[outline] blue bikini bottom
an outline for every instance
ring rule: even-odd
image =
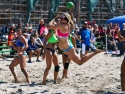
[[[70,45],[67,49],[62,49],[63,52],[66,52],[73,48],[73,46],[71,42],[69,41],[68,41]]]

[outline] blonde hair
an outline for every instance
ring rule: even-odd
[[[39,24],[41,21],[44,22],[44,19],[40,19]]]
[[[75,29],[74,28],[74,24],[72,20],[70,15],[68,13],[64,13],[62,14],[66,16],[66,17],[69,21],[68,20],[68,25],[69,25],[71,30]]]

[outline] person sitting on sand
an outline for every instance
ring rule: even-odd
[[[14,70],[14,67],[18,65],[19,64],[20,64],[20,68],[23,73],[25,76],[28,83],[30,83],[29,75],[28,74],[26,70],[26,54],[27,56],[26,50],[28,47],[28,45],[25,38],[22,34],[22,30],[18,28],[17,31],[18,38],[15,44],[16,45],[13,45],[15,50],[17,50],[17,54],[18,54],[13,60],[9,66],[9,68],[14,77],[16,83],[17,81],[18,83],[18,79],[16,74]]]

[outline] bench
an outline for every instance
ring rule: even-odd
[[[2,43],[2,46],[7,46],[8,42],[0,42],[1,45]]]
[[[0,48],[4,49],[5,50],[0,50],[0,53],[2,53],[2,55],[7,52],[15,52],[15,50],[12,50],[10,46],[0,46]]]
[[[0,53],[2,53],[2,55],[7,52],[15,52],[15,50],[10,50],[12,49],[8,50],[1,50]]]
[[[6,48],[10,48],[10,46],[0,46],[0,48],[4,48],[2,49]]]
[[[96,42],[92,44],[97,48],[97,49],[101,47],[102,47],[102,42]]]

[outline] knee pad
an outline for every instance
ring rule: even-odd
[[[58,72],[60,67],[61,66],[55,66],[55,70],[53,71]]]
[[[64,69],[68,69],[69,65],[69,63],[65,63],[64,68]]]

